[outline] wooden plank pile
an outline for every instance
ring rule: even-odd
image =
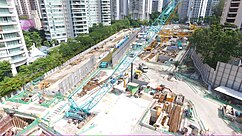
[[[182,119],[182,107],[179,105],[174,105],[172,108],[172,109],[170,113],[170,118],[168,122],[169,127],[169,131],[174,133],[178,131],[179,130]]]

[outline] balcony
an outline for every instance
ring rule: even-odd
[[[27,58],[23,56],[21,57],[19,57],[15,59],[11,59],[10,63],[14,64],[12,63],[14,63],[16,67],[17,67],[26,63],[27,62]],[[17,63],[17,64],[16,65],[16,63]]]
[[[5,25],[16,25],[18,23],[14,21],[0,21],[0,23],[2,26]]]
[[[9,56],[16,56],[22,54],[26,53],[25,52],[24,50],[18,50],[20,51],[16,51],[10,52],[11,53],[7,55]]]
[[[80,5],[82,4],[78,2],[75,2],[71,3],[71,5]]]
[[[2,1],[0,1],[0,8],[14,8],[14,5],[12,5]]]
[[[24,46],[21,44],[17,44],[15,45],[7,45],[6,49],[7,48],[8,49],[12,49],[22,47]]]
[[[0,17],[15,16],[13,13],[9,12],[0,12]]]
[[[10,33],[19,32],[21,30],[17,29],[10,29],[6,30],[0,31],[0,33]]]
[[[231,3],[240,3],[240,0],[238,1],[232,0]]]
[[[4,42],[8,41],[11,41],[20,39],[22,37],[11,37],[13,38],[4,39],[0,40],[0,42],[6,41]]]
[[[8,57],[7,53],[1,53],[0,56],[0,60],[3,58],[7,58]]]

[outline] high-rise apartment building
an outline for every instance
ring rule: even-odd
[[[16,68],[22,65],[27,63],[27,60],[28,54],[27,50],[23,36],[20,26],[18,15],[15,6],[14,0],[0,0],[0,61],[6,60],[10,62],[12,69],[12,71],[13,75],[17,74],[17,70]]]
[[[31,6],[29,0],[13,0],[15,1],[15,5],[17,10],[17,12],[19,16],[20,17],[25,16],[30,19],[31,17]]]
[[[138,19],[145,20],[145,19],[149,20],[149,17],[152,12],[152,1],[150,0],[130,0],[129,3],[129,14],[131,14],[132,19],[136,19],[134,20]]]
[[[32,10],[37,10],[37,11],[39,18],[42,18],[41,13],[39,0],[14,0],[18,15],[21,17],[22,16],[27,16],[30,20],[31,16]]]
[[[116,20],[121,20],[125,18],[127,15],[128,17],[128,0],[111,0],[111,19]]]
[[[182,1],[179,7],[178,8],[178,12],[180,20],[182,20],[188,18],[189,14],[188,14],[190,9],[191,11],[192,9],[193,8],[189,6],[189,0],[182,0]]]
[[[110,3],[111,5],[110,0],[101,0],[101,23],[104,25],[111,25],[111,8]]]
[[[94,25],[92,24],[97,24],[101,22],[101,4],[100,0],[88,0],[87,3],[87,11],[86,13],[88,21],[88,27],[92,27]]]
[[[42,25],[40,19],[42,18],[40,8],[39,0],[14,0],[18,15],[18,16],[22,18],[23,17],[27,19],[32,19],[35,24],[35,28],[40,30],[42,27]]]
[[[42,17],[43,25],[46,37],[47,40],[50,41],[53,39],[59,40],[57,41],[59,42],[66,42],[67,40],[67,32],[66,23],[64,2],[61,0],[41,0],[40,7],[41,5]]]
[[[60,42],[65,41],[68,37],[73,38],[83,33],[88,33],[89,31],[89,27],[92,27],[93,24],[97,24],[101,23],[104,25],[109,25],[111,24],[110,1],[111,0],[42,0],[41,5],[43,22],[47,40],[56,39]]]
[[[33,9],[34,11],[34,15],[36,10],[40,19],[42,18],[40,6],[40,0],[29,0],[30,6],[33,14]]]
[[[224,6],[221,18],[221,23],[224,24],[225,22],[234,24],[239,27],[242,32],[242,0],[225,0]]]
[[[178,12],[180,19],[186,18],[187,16],[188,20],[191,18],[198,18],[203,17],[203,19],[206,15],[207,8],[208,2],[210,0],[182,0],[182,1],[178,9]]]
[[[66,0],[66,5],[64,6],[65,16],[64,15],[63,20],[64,18],[67,25],[66,24],[67,37],[72,37],[72,38],[77,36],[82,33],[88,33],[88,21],[89,19],[87,14],[88,8],[88,1],[86,0],[68,0],[67,2]]]
[[[194,18],[205,17],[206,10],[207,8],[207,4],[208,0],[194,0],[193,3],[193,9],[191,14],[191,18]]]
[[[155,11],[162,12],[163,2],[163,0],[152,0],[152,12],[157,12]]]
[[[217,6],[220,1],[221,0],[208,0],[206,12],[205,16],[212,16],[213,7],[214,9],[216,5]]]
[[[134,19],[149,20],[150,16],[151,13],[152,15],[152,12],[157,12],[155,11],[162,12],[162,9],[164,5],[164,0],[129,0],[129,9],[128,9],[132,19]]]

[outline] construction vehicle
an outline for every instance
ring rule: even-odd
[[[47,82],[44,81],[39,84],[39,89],[42,90],[49,87],[51,85],[49,84],[51,83]]]
[[[185,115],[185,117],[190,118],[190,119],[194,117],[192,115],[193,109],[192,105],[188,105],[188,108],[184,111]]]
[[[189,21],[189,29],[192,30],[196,30],[196,25],[195,24],[191,24]]]
[[[146,73],[148,69],[148,67],[143,63],[141,64],[139,64],[139,69],[137,70],[140,70],[144,73]]]
[[[81,89],[84,84],[82,85],[76,90],[71,93],[68,98],[70,105],[70,109],[65,113],[65,117],[78,120],[81,121],[87,118],[90,114],[90,110],[94,108],[98,103],[114,85],[117,80],[128,68],[134,60],[136,58],[126,56],[119,64],[114,70],[111,76],[113,78],[109,78],[101,87],[96,93],[94,93],[92,97],[90,97],[84,101],[81,105],[78,105],[72,97]],[[162,12],[159,16],[152,24],[148,29],[147,32],[147,44],[143,45],[142,48],[135,50],[137,51],[130,50],[130,53],[133,53],[135,57],[136,56],[141,53],[146,46],[153,41],[154,38],[157,34],[163,27],[167,20],[174,11],[180,2],[180,0],[171,0],[171,1],[168,5]]]
[[[232,107],[228,105],[223,105],[219,107],[220,111],[221,109],[222,117],[226,118],[231,121],[237,120],[238,122],[242,121],[242,112],[237,110]]]
[[[140,70],[136,70],[134,76],[135,79],[137,79],[142,75],[142,71]]]
[[[99,66],[99,68],[107,68],[108,66],[108,62],[101,62]]]
[[[164,87],[166,86],[162,84],[160,85],[156,88],[156,91],[163,91],[165,89],[169,90],[169,92],[172,92],[170,88]]]

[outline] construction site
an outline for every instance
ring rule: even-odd
[[[196,27],[195,25],[164,25],[166,21],[176,8],[178,3],[172,3],[163,11],[161,15],[154,24],[149,27],[142,26],[139,28],[122,30],[68,61],[62,66],[55,69],[26,85],[24,90],[7,99],[0,104],[0,134],[5,136],[18,135],[93,135],[98,134],[103,135],[114,134],[118,135],[127,134],[143,134],[156,135],[167,134],[190,135],[233,134],[241,133],[241,111],[231,109],[231,107],[221,107],[221,113],[225,114],[230,113],[235,116],[228,117],[228,120],[238,122],[236,126],[236,131],[218,115],[218,107],[222,104],[203,97],[205,88],[184,81],[182,77],[176,76],[177,66],[186,57],[189,47],[188,37],[192,34]]]

